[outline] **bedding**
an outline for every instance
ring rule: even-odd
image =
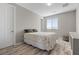
[[[56,33],[52,32],[31,32],[29,33],[24,33],[24,42],[38,48],[49,51],[54,48],[54,47],[56,43],[57,36]]]
[[[38,32],[37,29],[26,29],[25,28],[24,33],[36,32]]]

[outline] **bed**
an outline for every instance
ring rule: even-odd
[[[40,48],[40,49],[49,51],[53,49],[56,43],[57,36],[56,33],[52,32],[40,32],[34,31],[34,32],[30,30],[30,32],[24,32],[24,42],[38,48]]]

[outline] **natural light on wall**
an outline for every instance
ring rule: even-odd
[[[56,29],[57,31],[58,27],[58,18],[54,17],[56,18],[47,19],[47,29]]]

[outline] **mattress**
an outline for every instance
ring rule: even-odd
[[[56,43],[57,36],[56,33],[52,32],[34,32],[32,33],[24,33],[24,42],[33,46],[44,50],[48,50],[48,51],[54,48],[54,47]]]

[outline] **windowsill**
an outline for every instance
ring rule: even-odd
[[[49,30],[59,30],[57,29],[46,29]]]

